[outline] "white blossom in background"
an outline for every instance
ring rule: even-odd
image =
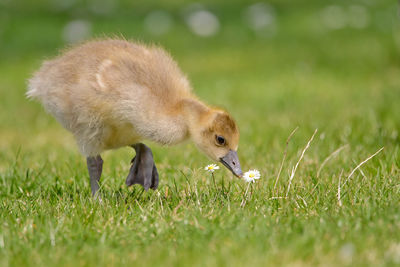
[[[88,7],[90,11],[97,15],[108,15],[114,12],[117,8],[118,1],[112,0],[92,0],[88,2]]]
[[[217,34],[220,28],[220,23],[218,17],[211,12],[205,9],[200,5],[193,5],[186,9],[186,14],[184,14],[186,22],[190,29],[193,33],[199,36],[205,37],[209,37]]]
[[[364,28],[368,26],[370,21],[370,15],[367,8],[363,6],[359,5],[353,5],[347,8],[342,7],[337,5],[328,6],[321,11],[321,20],[324,26],[330,29],[339,29],[343,28],[347,26],[358,29]]]
[[[355,248],[353,244],[351,243],[346,243],[340,248],[339,252],[339,256],[343,262],[348,263],[352,262],[354,256],[355,250]]]
[[[330,5],[332,6],[325,7],[321,12],[321,18],[322,22],[327,28],[334,29],[340,29],[346,26],[347,24],[347,16],[344,9],[342,7],[334,5]]]
[[[262,31],[269,28],[275,28],[276,18],[275,13],[273,7],[265,3],[256,3],[246,8],[243,14],[243,18],[245,22],[252,30],[257,31]]]
[[[171,15],[167,12],[162,10],[156,10],[151,12],[145,17],[144,22],[144,26],[146,30],[150,33],[154,35],[161,35],[165,34],[169,32],[173,24],[173,20]]]
[[[250,183],[251,182],[255,182],[255,180],[260,179],[261,176],[259,171],[257,170],[249,170],[248,172],[244,173],[243,178],[246,182]]]
[[[358,5],[353,5],[349,7],[348,18],[348,25],[354,28],[361,29],[367,27],[369,23],[370,17],[368,11],[365,7]]]
[[[400,264],[400,243],[392,243],[385,253],[384,258],[385,256],[385,259],[393,261],[396,264]]]
[[[74,20],[69,22],[65,25],[65,26],[62,33],[63,40],[68,43],[76,43],[84,40],[90,37],[91,33],[91,23],[87,21],[83,20]]]
[[[214,171],[220,169],[218,168],[220,167],[215,164],[212,164],[208,165],[203,169],[209,172],[213,173]]]

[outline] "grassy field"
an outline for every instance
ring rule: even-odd
[[[396,1],[355,1],[350,4],[344,1],[271,1],[268,11],[274,22],[254,32],[242,17],[252,2],[240,1],[206,1],[203,6],[219,18],[219,30],[214,36],[202,37],[191,32],[183,20],[190,4],[180,0],[165,2],[158,6],[152,1],[124,1],[100,12],[92,7],[95,1],[71,2],[41,0],[35,1],[0,1],[0,266],[116,266],[129,264],[147,266],[200,266],[287,265],[294,266],[399,265],[400,261],[400,34]],[[151,144],[160,176],[160,185],[157,191],[144,192],[138,185],[127,189],[124,184],[134,152],[127,148],[103,153],[104,167],[101,185],[102,203],[92,202],[85,160],[78,152],[73,139],[39,104],[25,99],[26,81],[44,59],[54,56],[66,43],[62,36],[67,24],[78,19],[86,25],[89,37],[121,35],[130,38],[159,44],[169,50],[191,81],[196,93],[208,103],[224,107],[235,116],[241,131],[239,154],[243,170],[258,168],[263,178],[251,185],[243,205],[247,183],[235,178],[223,168],[216,172],[214,181],[202,168],[210,163],[190,142],[171,148]],[[174,21],[168,33],[153,36],[145,27],[146,16],[155,9],[165,10]],[[299,164],[289,187],[291,172],[315,130],[319,129]],[[357,165],[383,147],[382,151],[351,174]],[[286,140],[295,127],[299,127],[290,140],[285,154]],[[282,171],[275,189],[275,183],[282,162]],[[364,18],[364,25],[351,21]]]

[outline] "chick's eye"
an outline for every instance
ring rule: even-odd
[[[224,137],[220,136],[217,135],[216,138],[217,143],[220,145],[225,145],[225,141],[226,142]]]

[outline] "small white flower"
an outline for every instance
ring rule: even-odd
[[[260,178],[260,176],[261,176],[259,171],[254,169],[255,170],[250,170],[243,175],[243,177],[245,181],[250,183],[251,182],[255,182],[255,180]]]
[[[208,165],[203,169],[210,172],[215,172],[213,171],[220,169],[218,168],[220,167],[215,164],[212,164]]]

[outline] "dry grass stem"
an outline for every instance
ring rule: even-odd
[[[162,201],[161,196],[159,191],[157,191],[157,195],[159,200],[162,213],[164,213],[164,211]]]
[[[202,211],[201,205],[200,203],[200,199],[198,193],[198,191],[196,183],[194,184],[195,188],[195,193],[198,207],[200,211],[201,213]]]
[[[364,164],[375,156],[379,153],[385,148],[383,147],[376,152],[360,163],[353,169],[349,175],[346,180],[343,184],[343,186],[346,184],[355,172],[357,170]]]
[[[283,199],[286,199],[286,197],[272,197],[267,200]]]
[[[250,183],[249,182],[245,192],[243,199],[241,203],[241,207],[244,207],[246,203],[247,199],[247,195],[249,187],[250,187]]]
[[[295,195],[297,196],[297,198],[301,199],[305,207],[308,207],[308,205],[304,198],[299,195]]]
[[[363,171],[361,170],[363,169],[358,169],[358,170],[361,174],[363,177],[363,178],[367,178]]]
[[[309,141],[308,142],[306,146],[303,150],[300,157],[295,166],[292,170],[289,180],[288,188],[286,193],[286,197],[288,196],[291,186],[291,184],[295,174],[300,162],[304,156],[305,153],[309,147],[311,143],[314,138],[315,134],[317,133],[318,129],[316,129],[313,134]]]
[[[286,159],[288,146],[289,143],[291,138],[298,129],[299,127],[297,126],[291,133],[288,137],[286,141],[286,146],[284,152],[283,158],[281,163],[280,166],[277,176],[274,186],[274,191],[276,190],[277,184],[279,180],[280,176],[284,163]]]
[[[328,161],[338,155],[340,151],[341,151],[345,148],[349,146],[348,145],[347,143],[346,145],[344,145],[340,147],[331,153],[322,163],[319,168],[317,172],[317,178],[318,178],[322,169]]]
[[[183,198],[174,209],[173,212],[173,216],[176,216],[179,208],[183,205],[183,200],[184,202]]]
[[[341,178],[343,174],[343,168],[339,176],[338,188],[337,195],[338,200],[338,204],[341,208],[342,204],[341,197]]]

